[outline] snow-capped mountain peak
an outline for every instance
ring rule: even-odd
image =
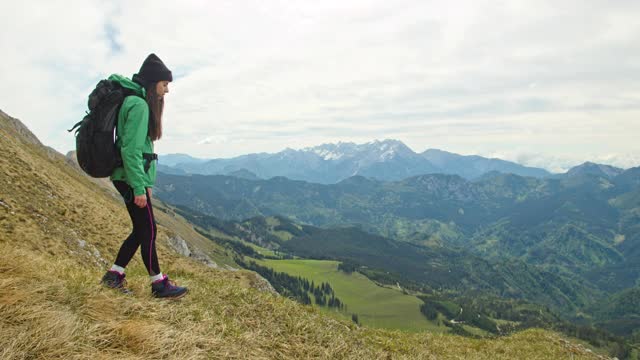
[[[413,157],[417,155],[401,141],[390,139],[382,141],[378,140],[362,145],[361,150],[363,152],[367,152],[374,155],[378,161],[387,161],[397,157]]]
[[[391,160],[398,156],[411,156],[416,154],[403,143],[397,140],[376,140],[362,144],[357,144],[350,142],[343,142],[323,144],[315,147],[308,147],[301,150],[303,152],[315,154],[327,161],[332,161],[359,158],[365,158],[369,161],[378,161],[382,162]]]
[[[391,160],[398,156],[404,157],[417,155],[403,143],[401,141],[388,139],[386,140],[377,140],[361,144],[357,144],[350,142],[343,142],[323,144],[315,147],[308,147],[301,150],[303,152],[316,154],[325,160],[330,161],[343,160],[351,158],[363,158],[374,162],[378,161],[382,162]]]
[[[343,158],[352,156],[358,151],[354,151],[359,147],[355,143],[347,142],[339,142],[335,144],[331,143],[323,144],[318,146],[312,147],[308,147],[301,150],[302,152],[313,153],[328,161],[333,161],[343,159]]]
[[[396,153],[395,149],[391,148],[389,149],[387,145],[382,145],[384,146],[380,149],[384,151],[380,156],[379,158],[382,162],[383,161],[389,160],[395,157]]]
[[[311,152],[315,153],[321,157],[325,160],[338,160],[344,156],[344,154],[337,151],[332,151],[327,149],[323,149],[315,148],[316,149],[311,149]]]

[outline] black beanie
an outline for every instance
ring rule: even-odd
[[[161,81],[172,81],[172,73],[165,65],[159,57],[152,53],[146,58],[141,67],[138,73],[134,75],[132,80],[139,83],[145,87],[154,83]]]

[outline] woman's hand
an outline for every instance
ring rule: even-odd
[[[152,188],[147,188],[147,190],[150,200],[152,196]]]
[[[141,195],[138,195],[134,197],[134,202],[138,207],[143,208],[147,206],[147,199],[145,194]]]

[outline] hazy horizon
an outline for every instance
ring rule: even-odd
[[[194,155],[182,152],[160,153],[159,156],[180,155],[186,155],[196,159],[205,160],[230,159],[250,154],[275,154],[289,149],[299,151],[310,149],[322,146],[343,143],[361,145],[370,144],[376,142],[382,142],[390,140],[395,141],[402,141],[397,139],[375,139],[365,143],[357,143],[348,141],[344,141],[333,143],[324,143],[308,147],[296,148],[286,147],[280,150],[272,152],[261,151],[226,157],[210,157],[194,156]],[[592,160],[588,160],[578,163],[565,162],[563,167],[548,168],[543,166],[535,166],[522,163],[516,160],[512,160],[495,157],[482,156],[488,158],[510,161],[525,166],[540,168],[544,169],[552,173],[566,173],[570,168],[581,165],[587,162],[596,163],[600,165],[605,165],[616,166],[611,164],[598,162]],[[465,156],[482,155],[474,154],[462,154],[453,152],[446,149],[427,148],[421,151],[414,149],[407,145],[412,151],[419,154],[429,150],[437,150]],[[635,166],[629,167],[621,167],[625,170]],[[557,160],[562,161],[562,159],[558,159]]]

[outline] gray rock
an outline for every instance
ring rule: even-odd
[[[275,295],[278,295],[278,293],[273,287],[268,280],[267,280],[260,275],[254,272],[251,274],[253,275],[250,279],[250,286],[253,288],[257,289],[259,291],[264,292],[271,293]]]
[[[217,263],[212,260],[205,254],[197,248],[190,248],[187,242],[178,235],[174,235],[169,237],[168,242],[171,248],[179,254],[183,256],[192,258],[198,261],[211,268],[215,268],[216,269],[220,268]]]
[[[178,235],[174,235],[174,236],[169,237],[168,242],[172,249],[173,249],[178,253],[183,256],[188,257],[190,257],[192,253],[187,244],[185,240],[183,239]]]
[[[1,199],[0,202],[0,206],[4,207],[8,209],[12,208],[8,205],[9,204],[4,203]]]
[[[191,257],[200,262],[211,268],[220,269],[219,265],[212,260],[206,255],[196,250],[194,253],[192,253]]]

